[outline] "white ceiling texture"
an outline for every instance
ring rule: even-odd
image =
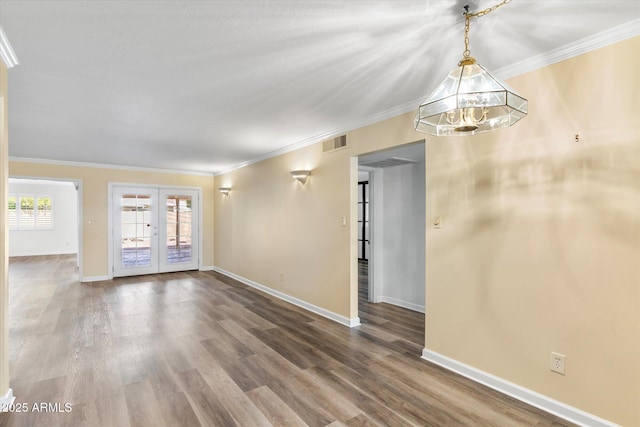
[[[457,63],[463,51],[463,4],[469,4],[472,11],[491,6],[500,0],[405,1],[401,0],[302,1],[250,0],[241,1],[115,0],[108,1],[0,0],[0,22],[20,62],[9,74],[9,108],[10,156],[18,157],[215,173],[301,145],[323,140],[376,121],[415,109]],[[640,0],[588,0],[516,0],[471,23],[471,54],[484,66],[504,78],[514,64],[548,54],[592,35],[621,27],[640,33]]]

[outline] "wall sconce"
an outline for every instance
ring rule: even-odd
[[[231,187],[220,187],[219,190],[224,196],[228,196],[231,189]]]
[[[311,171],[307,170],[296,170],[290,172],[293,178],[296,179],[304,185],[306,182],[309,176]]]

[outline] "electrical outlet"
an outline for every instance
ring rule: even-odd
[[[282,273],[280,275],[280,282],[283,283],[285,282],[285,275],[286,274]]]
[[[565,355],[559,354],[560,353],[551,352],[550,366],[550,370],[557,373],[564,375],[565,373]]]

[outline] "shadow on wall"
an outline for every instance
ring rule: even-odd
[[[473,146],[474,142],[464,142],[464,148],[470,153],[464,161],[457,162],[457,168],[449,167],[438,175],[429,174],[430,188],[438,190],[431,194],[430,202],[435,206],[435,211],[448,212],[449,220],[461,221],[467,238],[479,234],[499,223],[508,223],[513,215],[521,215],[536,219],[553,219],[555,225],[560,226],[576,214],[584,215],[592,219],[599,230],[623,243],[633,243],[629,235],[629,230],[637,229],[638,182],[640,182],[640,168],[633,162],[637,150],[631,142],[625,145],[617,142],[615,153],[609,150],[606,142],[599,143],[590,141],[575,143],[575,150],[568,155],[558,157],[552,152],[542,152],[535,148],[541,142],[533,140],[527,143],[517,142],[520,153],[517,159],[497,159],[491,152],[479,156]],[[565,140],[557,144],[568,144]]]
[[[638,248],[637,237],[640,233],[640,220],[637,213],[640,206],[638,187],[640,180],[637,147],[631,135],[617,135],[618,141],[609,141],[611,134],[603,131],[601,136],[593,132],[579,142],[565,139],[531,139],[527,141],[505,141],[484,139],[455,141],[457,153],[448,157],[448,166],[433,169],[443,172],[428,175],[427,203],[434,215],[443,215],[445,227],[450,228],[451,238],[433,240],[429,256],[446,258],[458,250],[466,268],[473,272],[475,285],[466,289],[476,294],[470,320],[475,315],[494,317],[491,307],[499,297],[506,276],[499,270],[505,266],[535,276],[537,269],[551,270],[559,283],[578,300],[591,297],[582,288],[585,272],[592,268],[594,275],[603,275],[592,265],[598,263],[598,254],[613,245],[628,251]],[[595,247],[594,242],[602,243],[601,247]]]

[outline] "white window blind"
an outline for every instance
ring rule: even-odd
[[[9,195],[8,200],[8,225],[9,229],[17,229],[18,222],[17,221],[17,197],[13,195]]]
[[[53,225],[52,197],[47,195],[9,195],[8,202],[8,224],[10,230],[21,230],[52,229]]]
[[[48,229],[52,228],[53,224],[52,220],[51,197],[46,196],[36,198],[37,200],[36,229]]]

